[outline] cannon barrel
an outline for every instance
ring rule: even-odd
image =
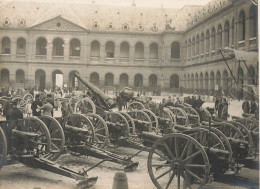
[[[114,107],[116,104],[114,100],[108,96],[103,93],[100,89],[92,84],[88,81],[82,78],[79,74],[80,73],[75,73],[75,75],[89,90],[96,95],[97,95],[98,98],[103,102],[104,102],[105,106],[109,109]]]

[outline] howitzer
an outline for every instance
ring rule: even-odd
[[[93,94],[93,96],[91,97],[95,98],[91,100],[95,101],[95,103],[96,105],[101,107],[104,110],[108,110],[114,108],[116,104],[110,97],[106,95],[98,88],[86,80],[81,77],[78,73],[75,73],[75,76],[90,90]]]

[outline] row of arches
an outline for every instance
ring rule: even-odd
[[[221,73],[218,69],[218,71],[214,73],[214,71],[209,72],[201,73],[184,74],[184,88],[187,89],[194,91],[194,90],[207,92],[212,91],[219,91],[223,90],[226,93],[230,88],[232,83],[234,83],[233,79],[227,70],[225,70]],[[235,74],[235,78],[239,85],[240,84],[247,84],[251,85],[256,83],[257,79],[257,73],[254,67],[253,66],[249,66],[247,73],[245,75],[245,71],[240,67],[238,68],[236,73]]]
[[[98,73],[94,72],[90,74],[89,81],[94,84],[96,85],[113,86],[114,84],[114,75],[113,73],[109,73],[105,74],[105,78],[103,84],[100,83],[100,77]],[[35,86],[38,86],[39,89],[42,90],[45,88],[46,78],[46,74],[44,70],[40,69],[35,72]],[[56,87],[63,84],[63,74],[60,70],[56,70],[52,72],[52,87]],[[3,85],[8,85],[10,80],[10,75],[9,70],[5,69],[1,70],[1,83],[3,83]],[[140,87],[140,88],[144,87],[144,79],[143,75],[139,73],[134,76],[134,87]],[[74,73],[77,71],[71,71],[69,75],[69,80],[68,86],[71,87],[77,87],[80,85],[76,77],[75,79]],[[16,83],[25,83],[25,73],[22,69],[18,69],[16,72],[16,80],[15,78]],[[125,73],[122,73],[119,78],[119,86],[129,86],[129,75]],[[153,88],[157,88],[158,86],[158,79],[156,74],[151,74],[149,77],[149,82],[148,87]],[[173,74],[170,78],[170,88],[179,88],[179,76],[175,74]],[[60,80],[62,81],[56,81],[58,80],[56,79]]]
[[[62,38],[54,38],[52,45],[52,56],[64,56],[64,51],[65,43]],[[73,38],[75,39],[70,40],[69,45],[69,56],[80,57],[81,55],[81,43],[79,39]],[[47,55],[47,41],[45,38],[41,37],[36,40],[36,55]],[[100,42],[96,40],[91,42],[90,53],[90,57],[100,57],[101,51],[100,46]],[[105,45],[105,53],[106,58],[115,58],[115,43],[112,41],[108,41]],[[119,58],[130,58],[130,46],[128,42],[125,41],[120,44],[120,51]],[[144,59],[144,44],[141,42],[137,42],[135,45],[135,50],[134,57],[137,59]],[[174,41],[171,46],[171,59],[180,59],[180,46],[179,42]],[[26,40],[23,38],[17,38],[16,53],[18,54],[26,54]],[[2,40],[2,54],[11,54],[11,45],[10,38],[4,37]],[[158,44],[154,42],[149,45],[149,59],[158,59]]]
[[[219,48],[228,47],[231,45],[234,45],[235,29],[235,23],[234,18],[231,20],[226,20],[223,24],[219,23],[217,27],[214,26],[210,29],[206,30],[205,34],[203,32],[194,36],[190,38],[185,42],[187,47],[187,57],[192,57],[201,54],[209,52],[210,50],[213,51]],[[258,9],[256,5],[252,5],[247,16],[244,10],[240,10],[237,22],[237,41],[245,41],[247,31],[249,38],[253,38],[257,36],[258,16]],[[247,27],[246,22],[249,22]]]

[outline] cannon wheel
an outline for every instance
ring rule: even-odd
[[[82,128],[88,129],[87,130],[91,133],[89,134],[91,135],[87,136],[87,140],[83,142],[85,142],[89,144],[93,144],[95,140],[95,134],[93,125],[91,121],[85,116],[81,114],[71,114],[68,121],[70,122],[71,126]]]
[[[145,109],[145,107],[142,103],[138,102],[131,102],[128,106],[127,111],[138,110]]]
[[[170,109],[176,117],[177,124],[181,125],[189,125],[189,121],[187,113],[181,108],[173,107],[171,108]],[[181,121],[181,123],[182,124],[178,123],[178,119],[184,120],[185,121]]]
[[[73,111],[75,111],[75,105],[76,105],[76,103],[79,101],[79,98],[78,97],[72,97],[68,100],[69,105],[70,105]],[[75,112],[74,112],[75,113]]]
[[[17,102],[17,108],[24,112],[25,110],[26,104],[27,104],[25,100],[23,98],[19,97],[16,97],[12,99],[12,102]]]
[[[192,118],[196,118],[197,120],[198,125],[200,122],[200,117],[198,113],[194,108],[190,107],[185,107],[184,109],[188,115],[189,119]],[[192,122],[190,121],[189,121],[190,123]],[[190,116],[192,117],[189,117]]]
[[[174,115],[172,111],[168,108],[164,108],[164,111],[168,111],[166,112],[169,113],[173,122],[173,129],[174,127],[175,126],[177,125],[176,120],[176,115]]]
[[[86,97],[86,98],[81,99],[76,102],[74,108],[74,113],[78,113],[83,114],[94,113],[95,115],[96,111],[96,107],[93,101],[90,99]]]
[[[148,130],[144,130],[150,132],[151,132],[153,127],[152,126],[152,122],[150,118],[147,114],[147,113],[144,112],[140,110],[132,110],[131,112],[127,112],[133,119],[138,121],[138,120],[143,122],[143,123],[148,125]],[[139,132],[138,130],[143,131],[143,129],[144,128],[136,127],[136,131]]]
[[[255,120],[254,120],[251,118],[246,118],[232,117],[233,120],[238,122],[242,124],[251,132],[259,132],[259,122]]]
[[[109,133],[108,128],[106,123],[102,117],[94,113],[88,113],[86,115],[92,123],[94,128],[95,136],[95,141],[94,145],[98,147],[99,148],[103,148],[108,144],[109,140]]]
[[[51,149],[51,138],[50,133],[47,127],[43,121],[36,117],[27,117],[29,118],[25,118],[21,129],[22,131],[31,132],[38,134],[40,136],[36,139],[35,143],[38,144],[37,151],[41,153],[39,154],[43,154],[45,155],[50,153]]]
[[[0,170],[1,168],[5,163],[7,155],[7,142],[4,131],[3,131],[1,127],[0,128]]]
[[[46,158],[53,161],[57,159],[61,154],[63,151],[65,143],[65,137],[63,129],[59,122],[54,118],[50,116],[44,115],[39,117],[45,124],[49,130],[51,138],[51,148],[50,153]]]
[[[209,131],[210,129],[210,131],[215,133],[221,140],[223,143],[225,147],[225,149],[229,151],[229,160],[231,163],[232,159],[232,148],[229,141],[225,135],[219,130],[213,127],[205,126],[200,126],[203,128],[207,129]]]
[[[129,125],[127,120],[121,113],[117,112],[111,112],[109,113],[110,121],[113,123],[120,124],[118,125],[123,125],[123,133],[122,131],[123,136],[128,137],[130,136],[130,132]]]
[[[149,152],[147,165],[149,174],[153,182],[157,188],[180,188],[181,185],[180,178],[181,176],[184,180],[187,187],[191,188],[193,184],[199,184],[199,188],[206,184],[209,178],[210,171],[210,167],[209,160],[205,151],[201,145],[192,137],[184,134],[178,133],[166,135],[156,141],[153,145]],[[175,182],[174,179],[175,175],[177,177]],[[173,184],[177,182],[177,187]]]
[[[30,105],[33,101],[34,97],[30,94],[26,94],[23,96],[23,100],[28,104],[29,103]]]
[[[254,146],[252,137],[249,130],[241,123],[236,121],[229,121],[227,122],[237,127],[242,133],[245,138],[248,142],[249,149],[247,150],[249,150],[249,154],[250,154],[254,153],[254,149],[253,151]]]
[[[135,131],[135,124],[133,119],[128,113],[120,111],[120,115],[121,114],[127,119],[129,126],[130,133],[131,135],[135,135],[136,134]]]
[[[159,125],[157,116],[150,110],[146,109],[145,109],[140,110],[144,112],[150,117],[152,124],[152,126],[156,131],[159,130]]]

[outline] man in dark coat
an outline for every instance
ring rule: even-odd
[[[4,102],[3,107],[3,114],[6,118],[6,120],[10,120],[11,118],[11,114],[13,109],[12,108],[11,99],[8,99],[8,100]]]
[[[243,112],[247,114],[249,114],[250,107],[248,106],[250,106],[249,102],[247,98],[245,98],[245,100],[242,105]]]
[[[17,108],[17,102],[13,102],[12,107],[13,111],[12,109],[11,116],[11,120],[14,120],[23,119],[23,114],[21,110]]]
[[[39,106],[41,107],[43,105],[41,101],[40,102],[40,97],[41,96],[37,95],[36,94],[35,101],[33,101],[31,107],[33,115],[34,116],[41,116],[41,111],[37,111],[39,112],[36,111],[38,105]]]
[[[251,103],[250,110],[250,114],[255,114],[257,106],[257,105],[255,101],[256,100],[251,100],[250,105]]]

